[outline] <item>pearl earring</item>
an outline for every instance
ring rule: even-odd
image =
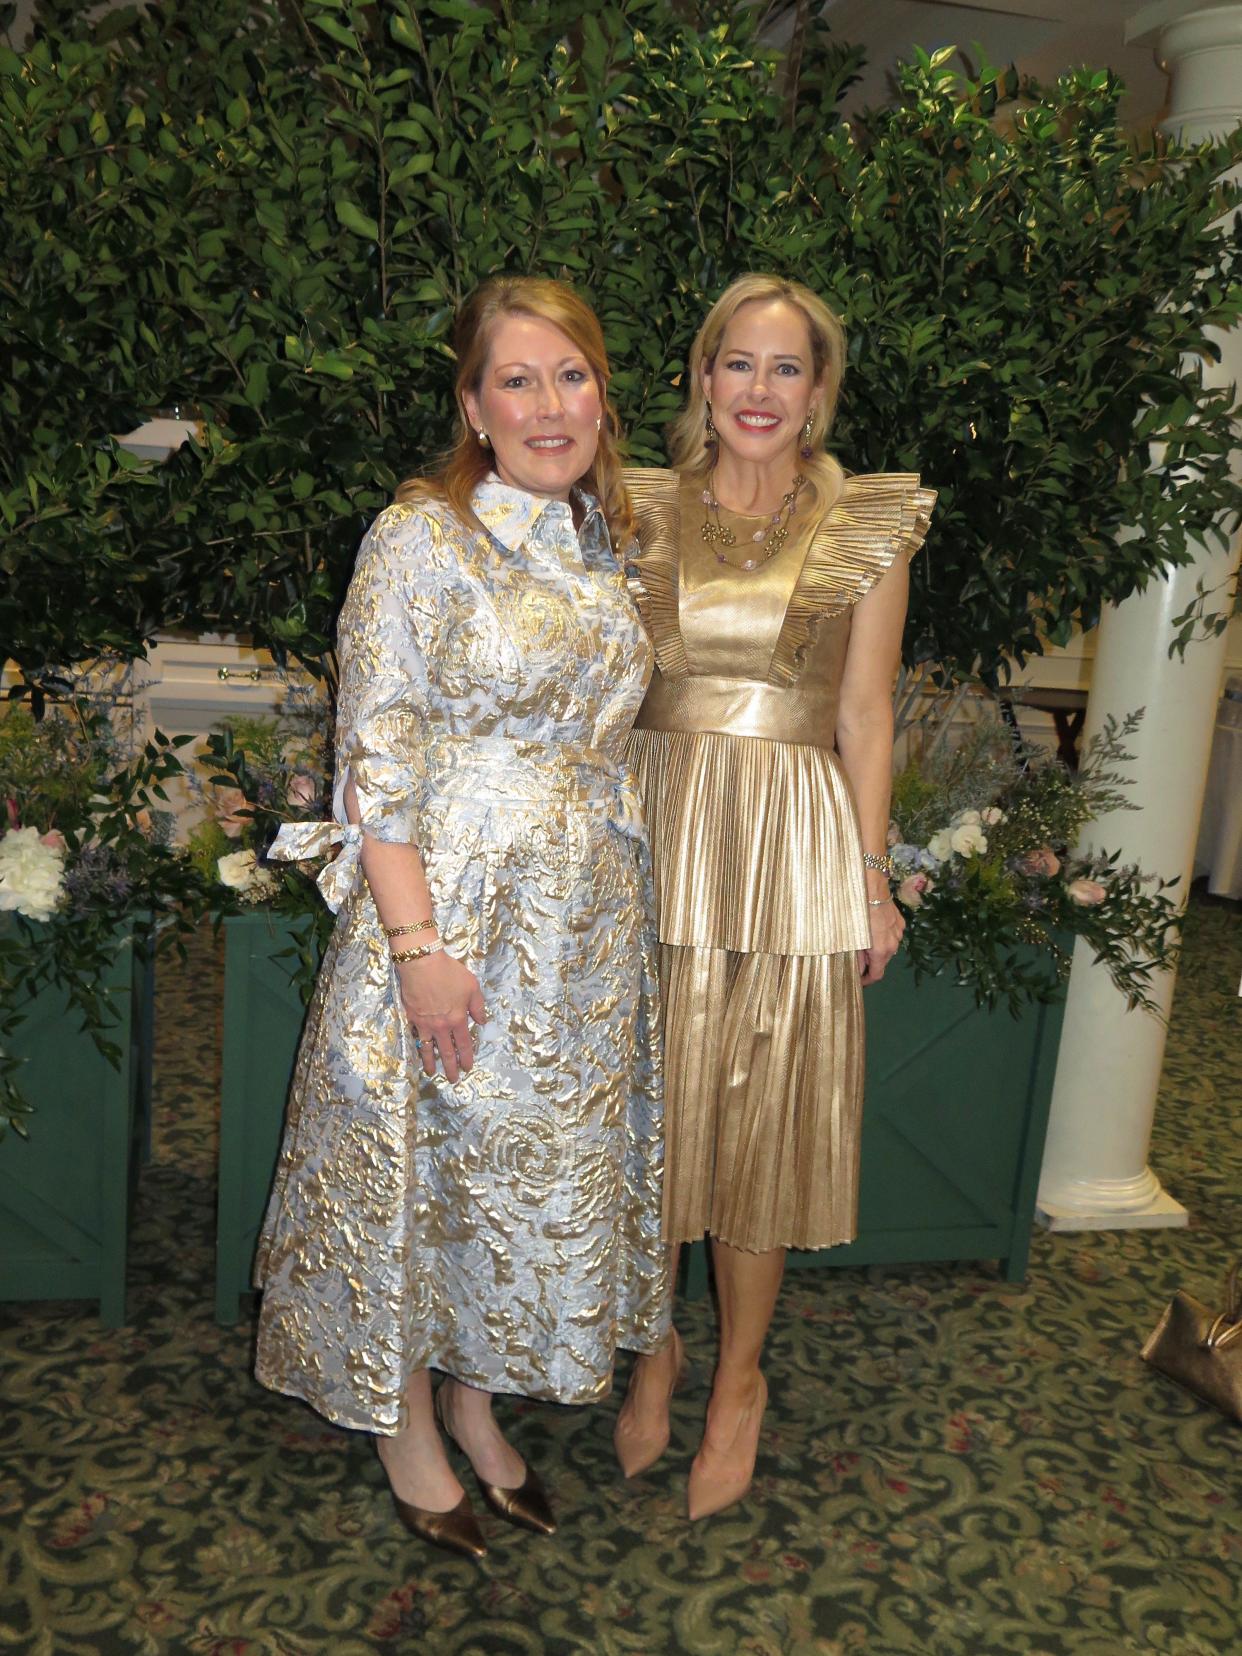
[[[478,440],[481,446],[485,447],[489,446],[489,442],[487,434],[484,428],[480,427],[477,431]]]

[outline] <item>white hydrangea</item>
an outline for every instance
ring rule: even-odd
[[[50,919],[61,898],[63,887],[64,855],[63,845],[43,842],[36,827],[11,829],[0,841],[0,910],[13,911],[35,920],[46,921]]]

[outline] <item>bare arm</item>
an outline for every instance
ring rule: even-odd
[[[842,685],[836,745],[856,802],[864,851],[882,855],[887,848],[894,734],[892,700],[907,606],[909,581],[907,559],[900,555],[886,574],[855,607]],[[894,903],[869,907],[872,946],[859,954],[864,984],[879,980],[900,943],[905,924]],[[869,868],[866,872],[868,898],[877,903],[891,894],[885,874]]]

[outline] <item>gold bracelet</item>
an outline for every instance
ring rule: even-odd
[[[434,943],[400,951],[394,951],[391,956],[394,963],[402,963],[425,958],[444,949],[445,945],[441,939]]]
[[[890,896],[883,899],[867,899],[868,906],[886,906],[894,902],[894,898]]]
[[[413,924],[382,928],[387,939],[409,934],[413,934],[425,930],[435,928],[436,922],[432,917]]]

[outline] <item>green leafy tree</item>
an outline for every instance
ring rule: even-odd
[[[1242,156],[1242,140],[1195,147],[1128,140],[1117,124],[1118,83],[1106,72],[1076,72],[1043,91],[989,70],[965,81],[925,55],[900,73],[897,102],[846,128],[835,113],[859,57],[804,15],[788,60],[761,45],[753,6],[707,6],[691,17],[665,0],[594,4],[384,0],[177,0],[94,24],[56,0],[26,52],[0,52],[0,181],[7,231],[0,253],[1,335],[10,364],[0,390],[0,642],[30,675],[104,648],[133,655],[159,626],[234,627],[331,675],[330,630],[362,527],[403,475],[430,464],[449,433],[452,308],[481,277],[499,270],[547,271],[579,282],[602,314],[635,458],[662,460],[662,429],[681,402],[685,350],[710,300],[742,269],[771,268],[806,280],[839,307],[850,334],[850,371],[835,443],[850,467],[917,469],[942,492],[928,553],[916,563],[907,661],[943,680],[1000,681],[1009,657],[1022,659],[1188,555],[1188,542],[1237,511],[1229,395],[1204,388],[1197,366],[1238,314],[1242,241],[1222,173]],[[201,410],[203,438],[154,468],[118,450],[109,436],[174,402]]]

